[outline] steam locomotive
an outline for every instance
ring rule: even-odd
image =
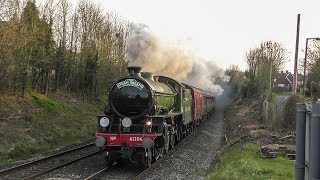
[[[165,76],[156,76],[147,72],[141,72],[141,67],[128,67],[129,75],[122,77],[113,85],[109,91],[109,106],[106,108],[103,116],[98,116],[97,121],[96,146],[105,150],[105,157],[109,165],[121,159],[127,159],[134,163],[140,163],[147,167],[151,166],[151,164],[172,148],[185,137],[190,134],[193,129],[200,124],[201,121],[207,118],[209,112],[213,110],[215,106],[215,97],[208,93],[198,88],[180,82]]]

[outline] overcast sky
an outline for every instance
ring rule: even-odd
[[[179,42],[184,46],[193,49],[198,55],[214,61],[226,68],[231,64],[239,65],[241,69],[246,69],[245,57],[245,53],[251,48],[258,46],[262,41],[271,40],[281,43],[289,52],[287,64],[285,68],[292,71],[294,62],[294,57],[297,14],[301,13],[299,58],[304,58],[304,53],[300,50],[305,48],[305,37],[320,37],[320,0],[267,0],[263,1],[259,0],[198,0],[112,0],[94,0],[102,5],[105,10],[114,10],[120,15],[129,20],[136,23],[143,23],[149,26],[152,31],[162,39],[174,42]]]

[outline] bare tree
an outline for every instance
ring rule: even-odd
[[[246,53],[246,60],[250,70],[255,74],[259,71],[264,64],[268,64],[271,66],[272,64],[272,68],[278,70],[282,67],[285,62],[286,55],[286,51],[282,46],[281,44],[275,42],[269,41],[265,41],[267,42],[261,42],[260,47],[249,50],[250,51]]]
[[[286,57],[286,51],[280,43],[269,41],[265,41],[260,44],[260,46],[250,50],[246,54],[246,60],[249,68],[245,75],[247,79],[245,88],[247,92],[250,92],[250,94],[254,94],[264,93],[268,88],[268,87],[272,81],[273,77],[277,74],[282,67],[285,61]]]
[[[26,4],[27,0],[0,0],[0,21],[7,21],[14,17],[18,17],[21,15],[23,8]]]
[[[71,14],[72,8],[72,4],[67,0],[59,0],[57,6],[57,12],[55,17],[56,21],[54,29],[55,29],[57,37],[56,36],[56,41],[61,43],[63,47],[66,47],[67,43],[67,37],[71,35],[68,35],[68,30],[70,26],[71,23],[70,22],[72,19]]]
[[[44,93],[49,89],[64,89],[75,92],[81,91],[93,95],[101,94],[105,92],[109,82],[125,73],[127,63],[125,55],[126,41],[128,34],[128,22],[116,13],[112,12],[104,13],[99,5],[91,1],[81,0],[76,6],[72,6],[71,0],[47,0],[39,1],[17,0],[0,0],[0,69],[0,86],[4,91],[11,87],[15,90],[22,90],[24,93],[27,87]],[[26,2],[31,3],[38,2],[35,6],[30,7],[26,15],[25,8]]]

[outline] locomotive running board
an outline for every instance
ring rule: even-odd
[[[104,137],[106,140],[106,146],[121,146],[125,143],[126,144],[130,147],[142,147],[142,140],[145,138],[149,138],[153,140],[157,137],[162,136],[162,134],[161,133],[155,134],[112,134],[98,133],[97,132],[96,137]]]

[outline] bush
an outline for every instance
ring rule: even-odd
[[[282,121],[281,122],[281,126],[286,129],[293,130],[295,129],[296,115],[296,104],[300,102],[303,102],[303,98],[297,95],[291,95],[288,100],[285,106],[284,117]]]

